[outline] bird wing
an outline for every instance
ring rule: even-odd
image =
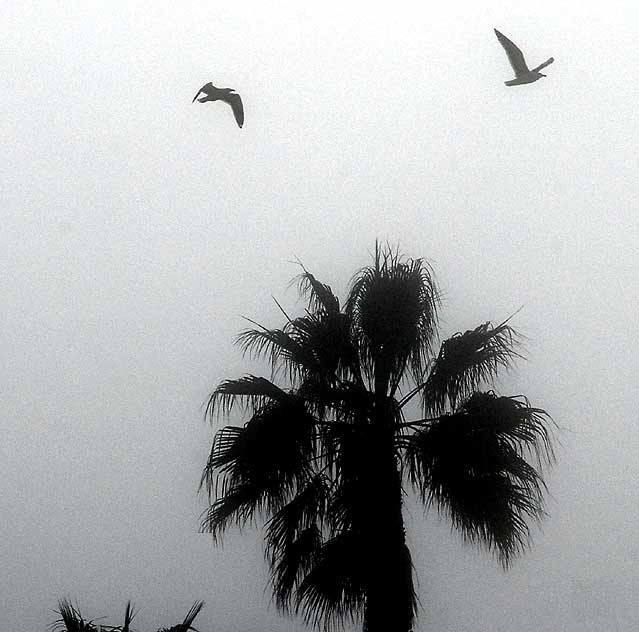
[[[537,72],[554,62],[554,58],[552,57],[532,70]]]
[[[208,94],[213,90],[215,89],[212,83],[213,82],[210,82],[201,87],[193,99],[192,103],[194,103],[198,96],[203,92],[206,94]]]
[[[529,72],[529,70],[525,61],[522,51],[510,40],[496,29],[494,29],[496,35],[499,41],[505,50],[510,63],[515,73],[515,76],[518,77]]]
[[[230,105],[232,109],[237,123],[240,128],[242,128],[244,121],[244,113],[243,104],[240,95],[236,93],[230,93],[220,98],[222,100]]]

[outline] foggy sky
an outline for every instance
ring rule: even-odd
[[[639,622],[637,400],[637,272],[638,10],[633,2],[463,2],[452,3],[304,3],[152,2],[6,2],[0,11],[2,31],[0,296],[3,300],[0,386],[0,630],[32,632],[51,622],[59,596],[76,598],[84,614],[119,624],[129,597],[141,608],[134,626],[142,632],[178,622],[197,598],[207,602],[195,625],[203,632],[303,630],[302,620],[282,618],[271,605],[259,531],[229,532],[221,548],[197,530],[204,500],[195,494],[214,430],[204,422],[202,405],[218,381],[261,369],[232,345],[247,316],[273,327],[282,323],[273,295],[291,312],[304,308],[287,282],[298,273],[295,258],[343,297],[354,270],[369,263],[376,238],[398,243],[407,255],[430,260],[444,293],[441,328],[444,338],[487,321],[500,322],[524,305],[511,324],[527,336],[527,358],[496,385],[501,394],[525,394],[560,424],[558,463],[549,476],[548,519],[534,533],[534,546],[505,574],[489,555],[463,545],[446,521],[409,503],[409,534],[422,604],[417,631],[578,632],[633,629]],[[531,67],[554,55],[545,78],[529,86],[504,87],[513,74],[493,30],[495,26],[521,46]],[[226,104],[190,104],[197,89],[207,82],[235,88],[243,97],[247,119],[241,131]]]

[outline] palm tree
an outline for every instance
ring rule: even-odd
[[[435,352],[439,293],[430,267],[424,260],[404,258],[397,249],[376,244],[373,264],[355,273],[345,305],[305,268],[297,280],[309,306],[303,316],[287,319],[282,329],[269,329],[252,321],[254,328],[242,332],[237,339],[244,353],[268,358],[272,367],[271,378],[249,375],[221,382],[208,400],[207,417],[228,416],[238,407],[249,420],[241,426],[229,425],[216,432],[201,482],[211,502],[203,516],[202,529],[218,540],[229,526],[243,526],[259,516],[266,520],[265,544],[275,603],[282,611],[303,613],[306,622],[328,629],[346,621],[362,621],[365,632],[410,631],[417,611],[411,554],[406,544],[402,507],[407,487],[412,487],[424,504],[448,515],[465,540],[486,546],[505,567],[531,542],[528,523],[544,516],[542,466],[553,461],[549,414],[531,406],[526,398],[500,396],[491,390],[478,390],[520,355],[516,350],[520,337],[507,321],[495,326],[488,322],[445,340]],[[414,409],[416,418],[407,420],[408,411]]]

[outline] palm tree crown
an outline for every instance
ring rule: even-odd
[[[553,460],[548,414],[523,398],[498,396],[495,392],[478,390],[517,357],[518,335],[506,321],[496,326],[488,322],[444,341],[436,352],[439,294],[431,269],[423,259],[406,259],[397,250],[377,245],[372,264],[355,273],[344,307],[330,289],[304,268],[297,281],[309,304],[304,316],[289,318],[281,329],[269,329],[257,324],[237,338],[244,353],[268,357],[272,366],[271,378],[249,375],[219,383],[208,402],[207,417],[228,416],[239,407],[249,419],[242,425],[229,425],[217,431],[201,482],[211,501],[201,527],[218,539],[229,525],[242,526],[259,515],[266,520],[265,541],[275,603],[282,611],[302,612],[307,622],[327,629],[346,620],[362,619],[365,632],[411,630],[417,608],[410,552],[406,546],[402,505],[406,487],[413,487],[426,506],[434,506],[447,514],[466,540],[482,544],[495,553],[504,567],[530,543],[529,523],[544,516],[542,465]],[[420,402],[419,418],[406,420],[407,403]]]

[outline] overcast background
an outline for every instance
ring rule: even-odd
[[[409,536],[419,580],[420,632],[575,632],[634,629],[639,623],[637,375],[639,368],[637,309],[639,8],[631,1],[303,3],[221,2],[2,2],[1,13],[0,175],[2,223],[0,230],[1,361],[0,386],[0,630],[43,631],[60,596],[76,598],[84,614],[120,624],[127,598],[139,605],[138,631],[178,623],[196,598],[207,602],[195,625],[203,632],[284,632],[303,629],[301,620],[281,618],[270,604],[259,531],[231,532],[220,549],[197,530],[204,500],[195,494],[214,431],[203,420],[202,403],[219,380],[257,369],[232,343],[247,315],[273,327],[282,323],[273,295],[293,313],[303,307],[287,284],[296,273],[295,256],[343,297],[354,269],[367,264],[376,238],[398,243],[407,255],[430,259],[443,290],[442,335],[505,319],[523,305],[512,323],[527,336],[527,360],[497,385],[503,394],[526,394],[562,425],[558,464],[550,474],[549,516],[529,552],[505,574],[492,557],[462,545],[445,521],[410,504]],[[492,27],[497,27],[521,46],[531,67],[554,55],[545,80],[507,89],[512,72]],[[207,81],[237,89],[245,102],[246,124],[240,131],[225,103],[190,104],[197,89]]]

